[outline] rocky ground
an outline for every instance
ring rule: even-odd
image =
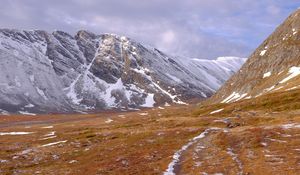
[[[196,104],[178,106],[162,107],[132,112],[107,112],[85,115],[81,114],[69,115],[17,116],[0,116],[0,174],[114,174],[221,174],[263,174],[300,174],[300,110],[297,102],[300,94],[299,89],[282,93],[275,93],[251,99],[229,104],[218,104],[214,105]]]

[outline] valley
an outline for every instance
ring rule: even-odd
[[[171,55],[123,36],[112,34],[97,34],[80,29],[75,35],[57,30],[51,33],[41,30],[0,29],[0,175],[27,175],[36,174],[47,175],[68,174],[72,175],[95,174],[103,175],[117,174],[152,174],[175,175],[179,174],[224,175],[300,175],[300,32],[300,8],[293,13],[247,58],[227,56],[210,60]]]
[[[117,174],[233,174],[299,174],[300,170],[300,117],[299,104],[300,90],[293,90],[283,93],[275,93],[248,100],[242,100],[236,103],[209,105],[204,103],[187,105],[178,105],[131,112],[106,112],[94,114],[23,116],[1,116],[0,125],[0,163],[1,174]]]

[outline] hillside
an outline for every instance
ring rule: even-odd
[[[219,91],[209,101],[212,103],[216,103],[220,102],[225,103],[234,102],[243,99],[249,99],[258,97],[265,94],[276,92],[282,92],[300,88],[299,84],[300,82],[300,57],[300,10],[297,10],[282,24],[260,45],[238,72],[238,73],[231,77]]]

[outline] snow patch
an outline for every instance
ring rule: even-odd
[[[204,92],[200,92],[202,96],[202,97],[207,98],[207,96]]]
[[[9,112],[5,110],[0,109],[0,115],[9,115]]]
[[[245,93],[241,95],[238,93],[234,92],[222,101],[221,102],[221,103],[225,103],[234,102],[238,101],[242,99],[248,95],[249,94]]]
[[[300,128],[300,124],[294,123],[290,124],[286,124],[282,125],[282,128],[285,129]]]
[[[28,154],[34,150],[32,149],[28,149],[24,150],[17,154],[18,155],[24,155]]]
[[[7,163],[8,161],[9,160],[4,160],[0,159],[0,163]]]
[[[44,129],[50,129],[54,127],[52,126],[46,126],[44,127],[40,127]]]
[[[62,141],[60,141],[51,143],[45,144],[39,147],[46,147],[56,145],[61,143],[65,143],[68,141],[66,140]]]
[[[226,119],[218,120],[220,119],[214,120],[212,121],[214,122],[219,122],[227,124],[231,121],[227,118]]]
[[[296,29],[294,28],[292,29],[293,35],[296,35],[297,33]]]
[[[167,107],[172,106],[170,104],[166,102],[164,106]]]
[[[261,146],[262,145],[265,147],[269,145],[265,142],[261,142]]]
[[[0,132],[0,136],[9,135],[25,135],[32,134],[35,132]]]
[[[251,99],[252,97],[253,96],[248,96],[243,99]]]
[[[275,88],[275,84],[274,86],[267,88],[263,91],[268,92],[274,89]]]
[[[118,117],[122,118],[126,118],[125,115],[118,115]]]
[[[26,111],[19,111],[20,114],[25,115],[30,115],[35,116],[36,114],[35,113],[31,113]]]
[[[143,116],[147,116],[149,114],[147,113],[139,113],[139,115]]]
[[[115,120],[113,120],[109,118],[104,122],[108,124],[114,121]]]
[[[284,83],[297,76],[300,74],[300,67],[294,67],[296,66],[292,67],[289,69],[289,73],[290,75],[281,81],[280,82],[280,83]]]
[[[266,138],[266,139],[274,142],[284,143],[288,142],[287,141],[275,139],[270,138]]]
[[[279,86],[281,87],[276,88],[274,91],[284,88],[284,86]]]
[[[141,107],[149,107],[149,108],[154,106],[155,103],[154,98],[154,94],[148,94],[145,100],[145,104],[141,105]]]
[[[50,133],[43,135],[46,137],[50,136],[54,136],[56,132],[57,131],[53,131],[49,132]]]
[[[36,90],[40,96],[42,96],[45,100],[49,100],[48,99],[45,94],[43,90],[42,90],[38,87],[36,87]]]
[[[69,89],[68,93],[66,95],[73,103],[79,105],[82,99],[80,99],[78,98],[75,90],[75,86],[81,75],[79,75],[75,80],[75,81],[71,83],[70,87],[66,88]]]
[[[76,163],[79,161],[75,160],[72,160],[67,163],[71,164]]]
[[[271,72],[266,72],[268,73],[264,73],[263,78],[266,78],[271,76]]]
[[[209,113],[212,114],[218,113],[224,110],[225,109],[220,109],[216,110]]]
[[[164,109],[166,109],[160,106],[157,108],[162,110]]]
[[[286,89],[285,91],[288,91],[296,89],[300,87],[300,85],[296,86],[295,86],[291,88]]]
[[[46,137],[38,140],[46,140],[56,138],[58,136],[50,136],[48,137]]]
[[[263,50],[260,52],[260,56],[264,56],[267,51],[268,50]]]

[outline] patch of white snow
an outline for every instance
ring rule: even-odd
[[[263,78],[266,78],[271,76],[271,72],[266,72],[268,73],[264,73]]]
[[[222,101],[220,102],[222,103],[226,103],[239,101],[240,100],[247,96],[247,93],[245,93],[241,95],[238,93],[234,92]]]
[[[225,109],[220,109],[216,110],[209,113],[212,114],[218,113],[224,110]]]
[[[154,98],[154,94],[148,94],[145,100],[145,104],[141,105],[141,107],[149,107],[149,108],[154,106],[155,103]]]
[[[25,115],[30,115],[35,116],[37,114],[26,112],[28,111],[19,111],[20,114]]]
[[[65,143],[68,141],[66,140],[62,141],[60,141],[51,143],[45,144],[39,147],[46,147],[56,145],[61,143]]]
[[[115,120],[113,120],[109,118],[104,122],[108,124],[114,121]]]
[[[45,129],[50,129],[54,127],[52,126],[44,126],[46,127],[41,127]]]
[[[260,52],[260,56],[264,56],[267,51],[268,50],[264,50]]]
[[[32,134],[35,132],[0,132],[0,136],[9,135],[25,135]]]
[[[296,66],[292,67],[289,69],[289,73],[290,75],[281,81],[280,82],[280,83],[284,83],[297,76],[300,74],[300,67],[294,67]]]

